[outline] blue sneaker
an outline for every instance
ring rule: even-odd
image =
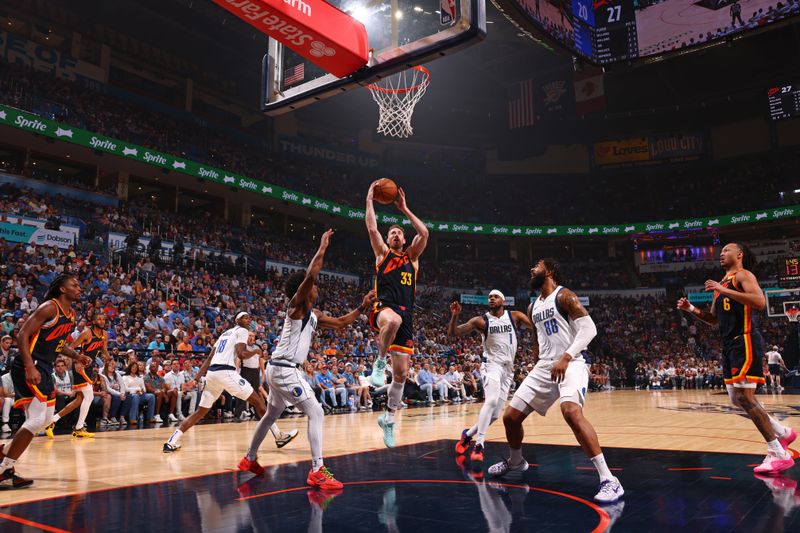
[[[386,378],[385,375],[386,362],[386,358],[379,357],[375,360],[370,378],[374,387],[378,388],[384,386]]]
[[[381,414],[378,419],[378,423],[379,427],[383,430],[383,437],[384,443],[387,448],[393,448],[395,444],[394,435],[394,429],[395,423],[386,421],[386,414]]]

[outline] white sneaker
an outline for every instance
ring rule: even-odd
[[[242,411],[242,412],[239,417],[239,420],[243,421],[248,419],[249,417],[249,413],[246,412],[248,411]]]
[[[177,416],[177,417],[179,421],[184,421],[186,417],[181,413],[183,412],[179,412]]]
[[[113,417],[109,420],[110,425],[118,425],[119,422],[118,422],[117,418]]]
[[[233,413],[229,411],[225,411],[223,414],[223,417],[227,419],[234,418],[234,417]]]
[[[602,481],[600,484],[598,493],[594,496],[594,500],[603,503],[611,503],[617,501],[620,497],[624,495],[624,491],[618,479],[615,476],[614,478]]]
[[[12,431],[8,423],[3,423],[1,431],[4,433],[9,433]]]
[[[160,416],[160,414],[156,414],[153,420],[154,420],[155,423],[163,423],[163,419]]]
[[[168,421],[171,422],[177,422],[178,420],[173,413],[169,413],[168,417]]]

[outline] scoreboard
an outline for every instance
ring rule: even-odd
[[[575,50],[597,64],[607,64],[639,57],[637,31],[633,0],[572,0],[572,7],[574,26]]]
[[[795,256],[793,257],[786,257],[778,259],[778,278],[779,282],[800,282],[800,257]]]
[[[780,120],[792,118],[800,115],[800,85],[794,85],[789,84],[781,86],[768,88],[768,98],[770,118],[773,120]]]

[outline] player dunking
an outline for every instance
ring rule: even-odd
[[[48,438],[54,438],[53,432],[56,422],[80,406],[79,416],[72,435],[81,438],[94,437],[94,433],[89,433],[84,425],[94,397],[93,391],[94,381],[92,377],[96,356],[100,355],[105,362],[110,358],[107,349],[107,335],[105,330],[106,316],[101,312],[95,312],[91,326],[85,329],[79,335],[71,344],[72,349],[80,345],[82,354],[90,358],[92,362],[88,367],[77,363],[73,365],[72,374],[73,381],[72,389],[77,392],[76,398],[54,415],[51,424],[44,430]]]
[[[303,366],[307,359],[316,328],[341,329],[353,323],[357,317],[368,310],[374,301],[372,291],[365,296],[360,307],[339,318],[329,316],[313,307],[319,293],[316,282],[323,265],[323,261],[333,230],[328,230],[323,234],[319,247],[306,272],[294,272],[285,281],[285,293],[290,299],[279,342],[268,363],[267,376],[269,391],[267,412],[260,420],[253,435],[250,447],[239,465],[240,470],[248,470],[260,476],[265,470],[257,461],[257,452],[267,432],[289,403],[297,407],[308,417],[308,435],[312,458],[312,466],[306,480],[308,485],[327,491],[340,490],[343,486],[324,465],[322,451],[323,410],[312,389],[303,376]]]
[[[219,396],[225,391],[232,395],[253,405],[259,416],[265,416],[266,406],[264,399],[235,369],[236,358],[243,360],[252,357],[258,357],[260,349],[248,350],[247,346],[251,316],[246,312],[239,312],[235,318],[235,326],[222,333],[208,356],[201,366],[195,379],[199,381],[205,375],[206,381],[198,407],[194,413],[183,421],[163,446],[163,453],[171,453],[180,449],[183,434],[205,417]]]
[[[601,483],[594,500],[604,503],[614,502],[623,495],[624,491],[618,479],[612,475],[605,461],[595,430],[583,414],[589,375],[583,353],[597,333],[596,326],[574,292],[561,286],[562,278],[558,264],[554,259],[546,258],[539,261],[531,271],[531,287],[533,291],[542,290],[540,295],[529,308],[531,320],[535,326],[534,332],[537,342],[533,347],[537,363],[517,390],[503,416],[511,457],[489,467],[489,475],[497,477],[513,472],[523,472],[528,469],[528,462],[522,457],[523,422],[533,410],[543,416],[556,400],[560,400],[561,412],[583,450],[598,471]]]
[[[474,469],[479,468],[484,459],[484,445],[485,435],[488,428],[501,414],[513,379],[513,365],[518,346],[517,329],[523,325],[533,330],[533,324],[525,314],[517,311],[507,311],[504,306],[506,297],[498,290],[492,290],[488,296],[489,313],[472,318],[464,324],[456,325],[462,308],[458,302],[453,302],[450,307],[452,314],[448,327],[448,336],[464,336],[476,331],[481,334],[483,342],[483,352],[481,370],[485,401],[480,411],[477,423],[470,428],[463,430],[461,438],[456,445],[456,454],[463,455],[468,451],[473,437],[477,435],[475,445],[470,457]]]
[[[678,300],[677,308],[710,325],[719,325],[722,342],[722,361],[724,382],[732,404],[744,409],[767,442],[768,452],[763,462],[754,468],[755,473],[776,474],[793,466],[794,461],[787,448],[798,436],[794,429],[785,427],[768,414],[754,395],[757,385],[765,382],[762,365],[764,350],[762,337],[756,326],[753,310],[763,310],[766,304],[764,295],[751,269],[755,262],[755,257],[745,245],[738,243],[729,243],[721,250],[720,263],[726,272],[721,282],[706,280],[705,291],[714,291],[714,298],[709,311],[698,309],[685,298]]]
[[[370,186],[366,200],[366,224],[370,240],[376,259],[375,293],[377,298],[370,319],[370,324],[378,333],[379,355],[376,359],[371,376],[373,384],[377,387],[384,385],[387,354],[392,353],[392,382],[388,388],[386,412],[378,418],[378,424],[382,428],[384,442],[387,447],[394,447],[395,412],[401,405],[404,386],[408,373],[410,356],[413,352],[413,315],[419,258],[427,245],[429,231],[423,222],[411,212],[407,205],[403,188],[399,189],[395,205],[408,218],[417,234],[410,245],[404,250],[406,242],[405,232],[400,225],[391,225],[385,243],[379,231],[372,198],[377,181]]]
[[[68,338],[74,328],[75,316],[72,304],[80,298],[82,290],[77,278],[70,274],[61,274],[52,281],[45,296],[45,302],[37,308],[24,324],[18,336],[19,355],[12,364],[10,370],[17,399],[15,407],[25,407],[26,419],[11,442],[0,448],[0,489],[16,489],[30,486],[34,481],[15,475],[15,464],[40,428],[49,426],[55,409],[55,391],[52,375],[55,359],[62,354],[81,364],[88,365],[92,362],[88,357],[78,354],[67,345]]]

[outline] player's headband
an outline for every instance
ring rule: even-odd
[[[498,290],[494,289],[496,290],[492,290],[489,294],[489,296],[493,296],[492,295],[499,297],[501,300],[505,301],[505,297],[503,293]]]
[[[249,316],[249,313],[242,311],[237,314],[235,318],[235,321],[238,322],[238,320],[245,316]]]

